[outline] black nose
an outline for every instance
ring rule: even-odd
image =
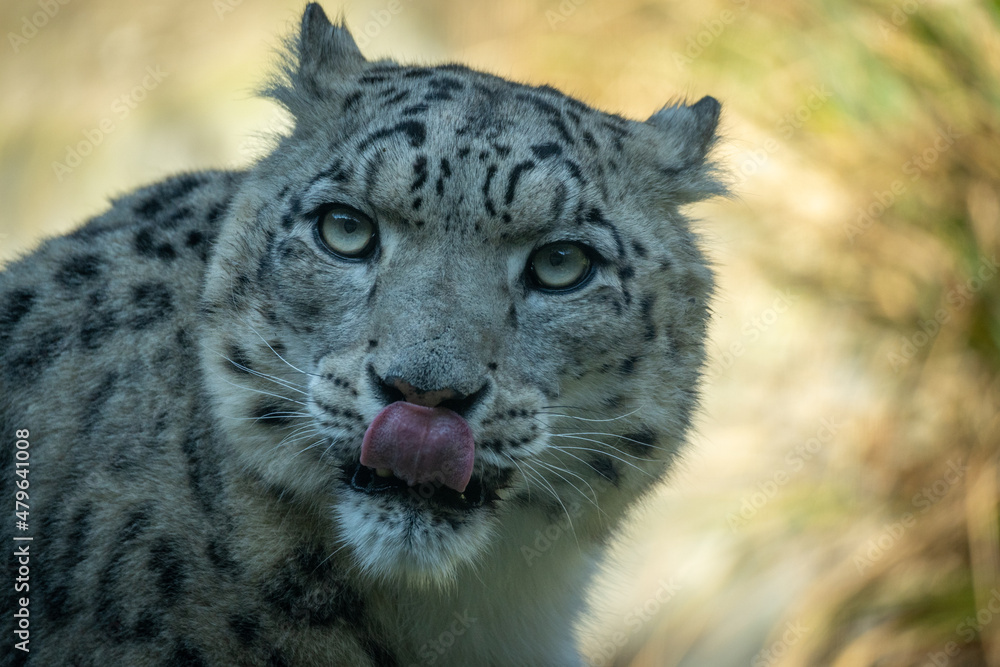
[[[451,388],[425,388],[417,386],[398,376],[380,377],[375,371],[373,367],[369,366],[369,378],[374,392],[387,405],[394,402],[403,401],[423,406],[447,408],[463,416],[472,410],[489,392],[489,383],[485,382],[472,394],[464,394]]]

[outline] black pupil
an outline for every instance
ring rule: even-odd
[[[348,234],[353,234],[357,230],[358,226],[357,220],[350,219],[346,219],[343,223],[343,227],[344,231]]]
[[[549,261],[551,266],[557,267],[561,265],[566,259],[570,252],[566,249],[554,249],[550,251]]]

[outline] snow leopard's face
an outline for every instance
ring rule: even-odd
[[[218,411],[248,468],[306,506],[330,513],[333,531],[364,571],[382,576],[441,581],[505,536],[524,514],[542,514],[583,502],[601,522],[613,517],[662,473],[681,443],[694,407],[711,277],[676,206],[698,198],[714,187],[704,156],[713,136],[719,106],[713,100],[667,109],[643,124],[596,111],[549,88],[530,88],[455,66],[428,68],[364,62],[345,30],[306,22],[292,81],[271,91],[296,115],[296,130],[259,166],[236,202],[220,240],[205,294],[212,343],[204,354]]]

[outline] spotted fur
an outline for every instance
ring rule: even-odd
[[[683,444],[695,409],[712,277],[680,206],[723,192],[710,153],[720,108],[713,99],[666,107],[642,123],[598,111],[551,88],[522,85],[457,65],[413,66],[364,59],[347,30],[330,23],[316,4],[308,6],[280,73],[264,92],[291,112],[296,124],[268,156],[246,171],[192,173],[174,177],[114,201],[108,211],[67,236],[50,240],[0,274],[0,434],[10,444],[16,429],[31,429],[32,652],[5,652],[2,665],[580,665],[573,629],[589,574],[626,510],[663,478]],[[463,415],[476,437],[474,481],[460,500],[429,483],[387,494],[366,492],[358,459],[365,428],[386,404],[402,398],[384,378],[397,378]],[[349,261],[327,252],[315,231],[325,206],[350,205],[378,224],[378,249],[368,259]],[[544,290],[527,277],[533,251],[560,240],[589,247],[594,273],[574,290]],[[13,498],[13,458],[6,444],[0,472],[5,502]],[[554,526],[567,526],[563,539],[539,541]],[[15,563],[8,555],[4,581],[12,581]]]

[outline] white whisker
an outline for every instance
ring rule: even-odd
[[[308,407],[306,403],[277,394],[250,387],[248,387],[234,383],[223,377],[218,373],[216,371],[215,376],[230,385],[237,388],[256,393],[277,398],[306,407]]]
[[[525,460],[525,465],[542,484],[547,487],[555,499],[562,508],[567,518],[570,529],[578,548],[579,548],[579,543],[572,520],[571,515],[556,490],[544,477],[539,471],[535,470]]]
[[[538,461],[539,464],[546,467],[562,479],[569,486],[575,491],[579,493],[600,512],[603,513],[597,502],[597,495],[592,486],[581,476],[565,468],[541,461]],[[587,485],[594,497],[592,498],[588,496],[580,489],[568,479],[561,474],[561,471],[578,478]]]
[[[268,342],[245,317],[244,322],[261,340],[276,357],[294,370],[304,375],[316,377],[320,377],[318,374],[307,372],[300,369],[289,362],[276,351],[273,348]]]
[[[312,444],[304,448],[293,454],[290,458],[294,458],[305,452],[314,448],[322,444],[326,440],[322,437]]]
[[[278,417],[293,419],[307,418],[311,418],[314,416],[308,413],[289,411],[285,411],[283,412],[274,412],[259,416],[260,417],[239,417],[227,416],[226,419],[241,421],[257,421],[263,419]]]
[[[600,432],[575,432],[571,433],[551,433],[552,436],[575,438],[585,440],[589,439],[581,436],[605,436],[622,440],[634,443],[646,448],[669,452],[668,448],[662,447],[647,443],[622,435],[612,433]],[[593,440],[589,440],[604,445],[622,453],[626,453],[614,445],[603,441]],[[635,458],[646,460],[641,457],[636,456]]]
[[[308,392],[301,389],[299,385],[256,370],[234,361],[220,352],[216,351],[214,353],[221,357],[237,368],[243,371],[261,378],[275,383],[304,395],[308,396]]]
[[[568,450],[586,451],[605,455],[631,467],[648,476],[655,477],[651,473],[626,460],[620,458],[609,452],[593,448],[575,446],[553,445],[553,449],[559,451],[569,454],[585,463],[586,462],[571,454]],[[619,453],[629,455],[624,452],[619,452]],[[650,459],[639,459],[647,461]],[[584,440],[589,440],[589,439],[580,438]],[[591,440],[593,442],[598,442]]]
[[[503,455],[514,464],[515,467],[520,471],[522,476],[525,480],[525,484],[527,488],[529,502],[531,492],[530,485],[524,471],[513,457],[508,453],[504,452]]]
[[[558,417],[588,422],[609,422],[621,420],[631,416],[639,411],[641,407],[636,408],[630,412],[616,417],[600,419],[580,417],[566,414],[550,412],[548,408],[567,407],[565,406],[546,406],[548,407],[539,409],[540,412],[552,417]]]
[[[298,427],[279,442],[275,449],[308,437],[311,435],[320,433],[314,424],[307,424]]]

